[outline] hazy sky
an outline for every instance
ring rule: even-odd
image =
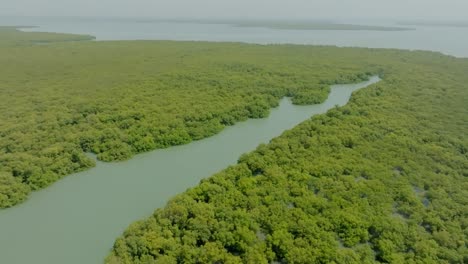
[[[468,19],[468,0],[168,0],[164,1],[160,0],[0,0],[0,15],[39,15],[108,16],[142,16],[190,18],[216,18],[223,17],[234,18],[238,17],[251,18],[339,18],[421,18],[444,19]]]

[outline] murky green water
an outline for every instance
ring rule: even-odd
[[[293,106],[288,99],[283,99],[279,107],[272,110],[270,116],[265,119],[248,120],[227,128],[221,133],[212,137],[186,145],[152,152],[140,155],[128,161],[119,163],[100,163],[93,169],[67,177],[48,188],[33,194],[27,202],[16,207],[0,211],[0,264],[75,264],[101,263],[110,250],[115,240],[131,222],[149,216],[155,208],[164,206],[168,199],[192,186],[196,185],[202,178],[209,176],[236,162],[240,154],[253,150],[259,143],[266,143],[275,136],[316,114],[323,113],[336,105],[343,105],[347,103],[353,91],[379,81],[379,77],[373,77],[370,81],[352,85],[341,85],[333,86],[328,99],[324,104],[309,106]]]

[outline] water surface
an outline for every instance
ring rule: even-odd
[[[468,57],[468,27],[449,27],[416,25],[411,27],[416,29],[409,31],[373,31],[333,30],[296,30],[274,29],[255,27],[239,27],[229,24],[212,24],[166,21],[147,21],[135,19],[89,18],[85,19],[81,18],[13,17],[0,17],[0,25],[34,25],[40,27],[26,30],[96,35],[97,40],[186,40],[242,42],[262,44],[279,43],[325,45],[331,45],[353,47],[390,48],[439,51],[449,55],[460,57]],[[399,25],[391,21],[335,21],[342,23],[394,27]]]
[[[85,264],[101,263],[110,250],[115,240],[125,229],[132,222],[149,216],[155,208],[162,207],[173,196],[196,184],[203,178],[211,175],[235,163],[241,154],[253,150],[259,143],[266,143],[275,136],[316,114],[323,113],[336,105],[343,105],[347,103],[353,91],[379,81],[379,77],[372,77],[369,81],[357,84],[332,86],[331,92],[326,102],[322,104],[309,106],[294,106],[287,97],[281,101],[280,106],[272,110],[269,118],[249,120],[227,128],[215,136],[188,144],[138,155],[130,160],[118,163],[105,163],[99,162],[95,168],[68,176],[46,189],[33,193],[28,201],[15,207],[0,211],[0,263],[11,264]]]

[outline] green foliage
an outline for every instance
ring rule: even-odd
[[[9,207],[14,205],[26,199],[27,195],[29,192],[29,187],[26,185],[21,183],[19,179],[14,177],[8,173],[0,172],[0,207]]]
[[[375,71],[370,67],[353,61],[352,57],[358,57],[365,50],[349,50],[347,63],[343,63],[339,57],[329,58],[329,51],[339,49],[320,47],[316,48],[293,46],[267,46],[194,42],[144,41],[99,42],[75,41],[90,39],[86,36],[59,34],[19,32],[13,28],[1,27],[0,32],[0,65],[7,65],[0,73],[0,95],[4,103],[0,105],[0,158],[2,170],[7,171],[33,190],[44,188],[66,175],[94,166],[94,162],[85,153],[94,153],[101,161],[119,161],[131,158],[135,154],[155,149],[184,144],[219,133],[224,127],[246,119],[267,117],[271,107],[276,107],[281,97],[292,96],[296,103],[320,103],[327,97],[329,84],[339,82],[359,81]],[[332,65],[342,65],[336,68]]]
[[[84,154],[91,151],[104,161],[122,160],[144,151],[186,143],[212,135],[241,120],[267,116],[270,108],[276,106],[281,97],[288,96],[297,104],[320,102],[325,98],[330,84],[360,81],[377,72],[384,80],[380,83],[355,93],[350,103],[309,120],[239,159],[239,163],[203,181],[197,186],[176,197],[146,220],[132,224],[116,242],[107,263],[468,263],[468,141],[467,136],[468,61],[430,52],[280,45],[255,45],[224,43],[146,41],[116,42],[62,42],[75,39],[62,34],[22,33],[10,28],[1,28],[0,63],[5,66],[0,74],[0,94],[4,103],[0,105],[0,207],[8,207],[24,200],[29,191],[45,187],[68,174],[94,166],[94,162]],[[49,41],[47,45],[38,45],[37,39]]]
[[[356,92],[348,105],[332,109],[326,114],[314,117],[275,139],[240,158],[238,164],[202,181],[199,185],[175,197],[162,209],[156,210],[152,217],[132,225],[116,242],[107,263],[144,263],[169,259],[174,263],[466,263],[468,259],[468,140],[466,132],[468,128],[468,61],[425,52],[359,50],[362,56],[360,63],[375,64],[385,79],[379,83]],[[332,49],[328,57],[342,56],[343,64],[353,50]],[[313,55],[317,48],[308,47]]]
[[[55,42],[83,41],[88,41],[94,39],[94,37],[89,35],[81,35],[67,34],[57,33],[35,32],[19,32],[16,27],[0,26],[0,36],[1,34],[0,43],[1,46],[17,46],[44,45]],[[29,28],[27,27],[21,27],[24,28]]]

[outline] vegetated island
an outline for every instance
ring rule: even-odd
[[[403,22],[398,22],[399,25],[408,26],[422,26],[441,27],[453,27],[464,28],[468,27],[468,21],[401,21]]]
[[[95,37],[90,35],[83,35],[67,34],[59,33],[37,32],[24,32],[18,31],[18,29],[37,28],[36,26],[0,26],[0,48],[4,48],[7,46],[22,46],[32,44],[45,44],[55,42],[85,41],[95,40]]]
[[[414,28],[406,27],[384,26],[362,25],[351,24],[330,22],[331,21],[318,21],[296,20],[243,20],[199,19],[161,19],[139,18],[138,22],[162,22],[185,23],[213,24],[230,25],[237,27],[249,27],[264,28],[284,30],[336,30],[359,31],[367,30],[368,31],[403,31],[414,30]]]
[[[326,98],[330,84],[356,82],[378,73],[383,81],[354,94],[349,104],[313,118],[239,159],[239,163],[203,181],[197,186],[179,195],[147,219],[133,224],[116,242],[108,263],[440,263],[467,263],[468,222],[468,140],[467,135],[468,61],[432,52],[291,45],[255,45],[231,43],[153,41],[80,42],[52,42],[47,46],[34,45],[24,32],[16,32],[19,36],[7,38],[1,36],[0,63],[7,66],[0,73],[0,95],[6,104],[0,104],[0,200],[3,208],[23,201],[30,190],[42,188],[68,174],[94,166],[93,161],[84,154],[91,151],[104,161],[123,160],[139,152],[185,143],[215,134],[225,126],[247,118],[263,117],[283,96],[291,96],[296,104],[320,103]]]
[[[249,22],[241,22],[233,24],[238,27],[256,27],[273,29],[286,30],[334,30],[357,31],[403,31],[414,30],[413,28],[403,27],[376,26],[368,25],[358,25],[350,24],[330,23],[308,22],[276,22],[253,21]]]

